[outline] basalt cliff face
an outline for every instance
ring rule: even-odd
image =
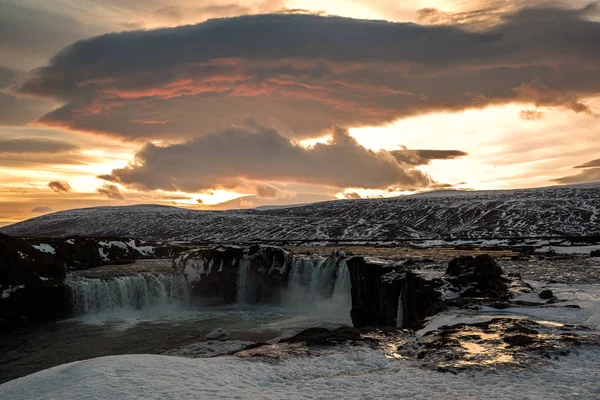
[[[348,298],[352,322],[355,327],[376,327],[389,326],[413,329],[419,328],[427,318],[449,307],[458,307],[475,303],[497,303],[509,301],[516,289],[525,292],[532,290],[517,278],[507,279],[494,259],[486,255],[474,257],[462,257],[451,261],[445,274],[431,277],[412,262],[397,262],[354,256],[338,251],[325,258],[297,255],[278,247],[270,246],[254,246],[247,248],[220,246],[210,249],[198,250],[183,254],[174,260],[174,267],[177,272],[185,275],[196,295],[222,303],[280,303],[296,285],[307,288],[302,296],[321,300],[344,295]]]
[[[392,326],[399,328],[417,329],[431,316],[449,307],[462,307],[477,303],[499,304],[508,302],[515,290],[532,291],[517,278],[508,279],[494,259],[488,256],[463,257],[452,260],[444,274],[433,275],[413,261],[392,261],[356,256],[342,250],[334,251],[329,257],[295,254],[281,247],[262,245],[256,245],[245,248],[234,246],[220,246],[183,252],[173,260],[173,274],[185,277],[185,283],[192,290],[184,289],[178,281],[145,276],[142,283],[155,280],[160,288],[170,281],[167,295],[173,295],[173,289],[209,303],[272,304],[296,303],[317,305],[336,303],[342,313],[349,313],[353,324],[356,328]],[[68,270],[65,260],[84,259],[78,251],[85,253],[86,241],[79,249],[76,240],[70,239],[69,246],[44,243],[33,244],[0,234],[0,302],[2,318],[35,318],[56,319],[69,315],[77,298],[69,291],[65,280]],[[109,242],[111,247],[118,248],[122,255],[130,255],[117,241]],[[78,249],[70,254],[68,248]]]
[[[7,321],[39,319],[53,320],[69,316],[72,310],[71,302],[71,294],[66,284],[66,278],[69,271],[81,269],[87,269],[110,264],[126,264],[142,258],[169,257],[182,249],[175,246],[159,245],[126,238],[99,239],[75,237],[58,239],[22,239],[0,234],[0,318]]]

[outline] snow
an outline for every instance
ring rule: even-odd
[[[10,297],[12,293],[25,288],[25,285],[19,285],[17,286],[9,286],[8,289],[3,290],[1,296],[2,299],[6,299]]]
[[[103,247],[99,247],[98,250],[100,258],[107,262],[110,261],[108,254]]]
[[[261,211],[250,210],[206,211],[144,205],[140,206],[106,207],[72,210],[41,216],[0,229],[4,233],[20,236],[102,236],[133,237],[138,239],[186,242],[192,241],[229,242],[285,240],[316,244],[327,244],[341,241],[345,244],[384,243],[392,244],[396,241],[409,241],[413,244],[425,246],[471,244],[475,242],[482,246],[511,245],[510,238],[522,238],[521,243],[527,240],[552,242],[557,236],[572,237],[597,233],[600,204],[600,190],[596,187],[555,187],[525,190],[452,193],[442,196],[406,196],[384,199],[340,200],[310,204],[298,207],[273,209]]]
[[[47,244],[40,244],[36,245],[33,245],[31,246],[42,252],[51,254],[55,254],[55,250],[51,245]]]
[[[126,244],[124,242],[120,241],[100,241],[97,243],[101,246],[110,247],[117,247],[126,250],[128,250],[128,248]]]
[[[536,252],[554,252],[557,254],[589,254],[593,251],[600,250],[600,245],[591,245],[589,246],[547,246],[537,249],[536,248]]]
[[[155,246],[146,245],[148,246],[137,246],[135,240],[131,239],[128,243],[127,241],[127,246],[128,246],[136,250],[141,254],[145,256],[149,256],[154,255],[155,250]]]
[[[152,355],[131,355],[104,357],[62,365],[0,385],[0,398],[16,400],[27,399],[210,399],[396,399],[476,399],[483,398],[506,399],[530,399],[537,398],[558,399],[595,399],[599,391],[600,349],[584,349],[578,354],[564,357],[548,366],[540,366],[530,370],[461,373],[457,375],[439,373],[419,368],[418,364],[408,360],[389,360],[381,351],[363,347],[347,347],[316,357],[301,357],[283,360],[276,363],[229,356],[205,359],[197,359]]]

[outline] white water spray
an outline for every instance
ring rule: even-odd
[[[240,304],[244,304],[247,302],[249,281],[248,280],[250,263],[247,259],[243,258],[239,261],[239,266],[237,278],[237,288],[236,301]]]
[[[189,285],[183,276],[174,275],[148,274],[118,277],[109,280],[93,279],[79,279],[71,280],[68,284],[72,299],[73,314],[76,316],[121,310],[138,310],[153,307],[159,307],[189,303]]]

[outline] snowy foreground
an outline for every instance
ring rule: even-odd
[[[530,370],[446,374],[420,369],[417,364],[404,360],[389,360],[380,351],[362,347],[337,349],[330,354],[314,357],[290,359],[276,363],[230,357],[196,359],[151,355],[133,355],[105,357],[63,365],[0,385],[0,398],[16,400],[25,399],[130,399],[134,398],[155,399],[349,399],[409,398],[414,399],[595,399],[600,391],[600,351],[587,349],[576,355],[564,357],[550,365]]]

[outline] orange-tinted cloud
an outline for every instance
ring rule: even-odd
[[[54,191],[55,192],[62,192],[66,193],[71,192],[72,189],[69,183],[65,181],[52,181],[48,183],[48,187]]]
[[[140,31],[106,35],[77,42],[54,57],[49,65],[36,71],[35,75],[15,90],[18,94],[53,98],[65,104],[39,119],[38,124],[64,127],[137,140],[152,138],[187,139],[241,124],[251,118],[266,126],[274,117],[290,128],[289,133],[297,138],[315,137],[334,123],[349,127],[381,125],[405,116],[444,110],[459,110],[513,102],[592,113],[583,98],[600,93],[600,58],[596,43],[600,42],[600,24],[587,17],[595,12],[593,8],[571,9],[533,7],[506,13],[484,30],[466,30],[456,21],[440,27],[309,15],[260,15],[212,20],[201,24],[153,31]]]
[[[220,188],[237,189],[251,188],[260,198],[274,198],[293,197],[294,194],[263,182],[292,182],[343,188],[347,187],[386,188],[391,185],[407,188],[425,187],[433,182],[429,177],[406,163],[400,162],[391,154],[385,151],[375,152],[362,147],[343,128],[335,127],[332,131],[332,140],[328,143],[318,143],[312,147],[306,148],[297,145],[272,130],[257,128],[253,130],[238,128],[196,138],[187,142],[160,147],[149,143],[135,157],[136,163],[125,168],[113,170],[111,174],[100,178],[138,189],[194,192]]]

